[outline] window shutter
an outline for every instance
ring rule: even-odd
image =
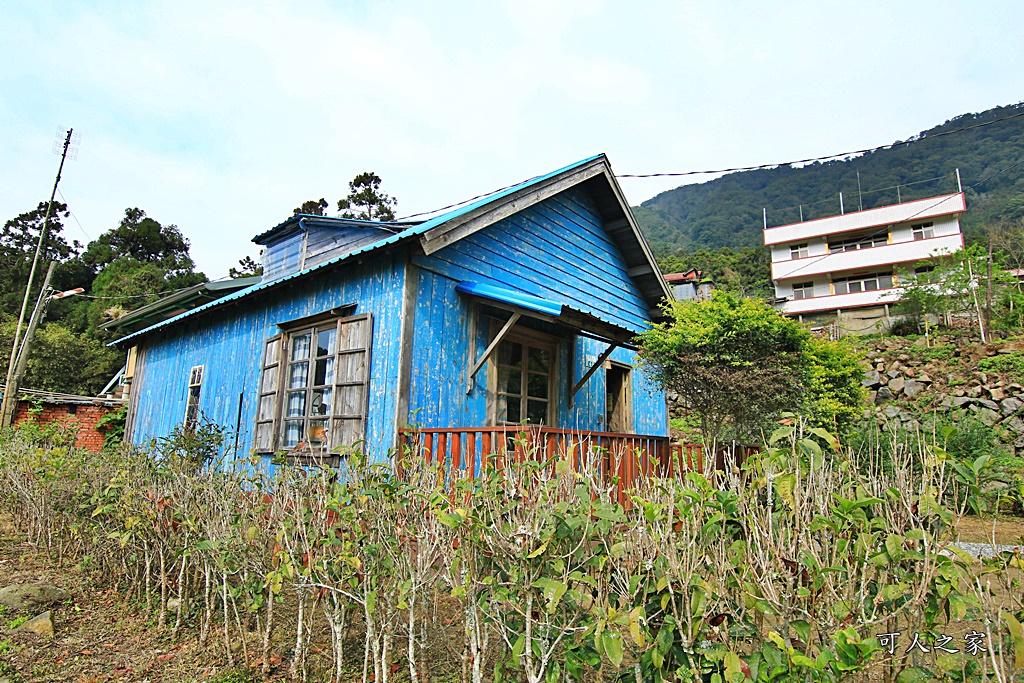
[[[259,453],[272,453],[276,451],[279,431],[279,391],[281,383],[284,335],[278,335],[266,341],[261,376],[255,436],[255,450]]]
[[[371,313],[344,318],[338,320],[337,353],[335,380],[335,402],[330,433],[330,446],[332,450],[340,446],[351,446],[365,438],[373,322]]]

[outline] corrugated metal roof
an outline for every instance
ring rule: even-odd
[[[406,230],[314,266],[271,281],[261,283],[236,292],[203,305],[111,342],[109,346],[119,345],[213,308],[225,305],[256,293],[337,264],[349,259],[419,236],[431,229],[487,204],[571,170],[602,158],[602,153],[577,162],[544,175],[535,177],[486,196],[480,199],[427,220]],[[296,216],[273,228],[270,232],[300,217]]]
[[[390,222],[355,219],[332,216],[323,216],[312,214],[296,214],[268,230],[253,237],[251,241],[257,244],[264,244],[264,240],[294,223],[302,221],[340,226],[351,225],[373,227],[394,231],[396,227],[400,228],[417,225],[423,221],[396,221]]]
[[[487,283],[482,283],[467,281],[463,281],[456,286],[456,290],[460,292],[515,305],[527,309],[553,316],[561,316],[563,305],[559,303],[518,291],[500,287]]]
[[[488,282],[462,281],[455,287],[458,292],[489,299],[555,317],[561,317],[568,311],[593,319],[601,323],[634,333],[644,331],[639,328],[631,328],[604,318],[587,309],[569,305],[520,291],[499,286]]]

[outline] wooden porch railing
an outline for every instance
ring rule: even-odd
[[[728,450],[720,450],[711,463],[707,461],[702,444],[671,443],[669,437],[524,426],[400,429],[399,448],[403,455],[423,458],[428,464],[437,465],[447,479],[462,478],[474,479],[489,469],[499,469],[527,460],[548,461],[558,457],[571,457],[575,471],[598,471],[605,483],[617,476],[617,496],[620,503],[628,504],[627,491],[634,488],[638,479],[645,476],[679,477],[689,471],[727,470]],[[735,463],[739,466],[758,446],[740,446],[734,450]]]

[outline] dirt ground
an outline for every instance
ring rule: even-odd
[[[52,608],[55,636],[51,639],[9,629],[21,617],[35,615],[4,609],[0,618],[0,682],[21,683],[40,681],[65,681],[77,683],[220,681],[224,683],[247,683],[261,677],[248,677],[245,671],[234,672],[224,666],[223,649],[219,654],[213,646],[199,652],[195,633],[186,633],[176,642],[170,641],[169,629],[157,630],[154,618],[139,614],[137,606],[123,601],[123,596],[107,588],[95,586],[88,573],[73,565],[57,566],[30,544],[24,543],[8,520],[0,518],[0,587],[21,583],[56,586],[67,591],[71,598]],[[284,670],[274,672],[271,678],[283,679]]]
[[[985,517],[968,516],[963,518],[957,528],[959,540],[964,542],[989,543],[1003,544],[1014,545],[1024,545],[1024,518],[1011,516]]]

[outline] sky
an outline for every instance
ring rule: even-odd
[[[175,224],[191,242],[196,267],[215,280],[243,257],[259,255],[250,238],[289,217],[304,200],[324,198],[334,207],[356,174],[372,170],[383,178],[383,190],[398,199],[398,216],[432,210],[556,169],[599,152],[607,153],[616,173],[678,172],[789,161],[891,143],[959,115],[1024,101],[1024,2],[819,2],[603,2],[599,0],[517,0],[513,2],[275,1],[67,2],[5,0],[0,9],[0,219],[7,220],[48,199],[60,158],[51,153],[57,128],[72,127],[82,135],[78,159],[67,163],[59,189],[74,215],[65,222],[66,237],[85,243],[117,225],[126,208],[138,207],[163,224]],[[622,179],[623,190],[634,205],[682,183],[681,179]]]

